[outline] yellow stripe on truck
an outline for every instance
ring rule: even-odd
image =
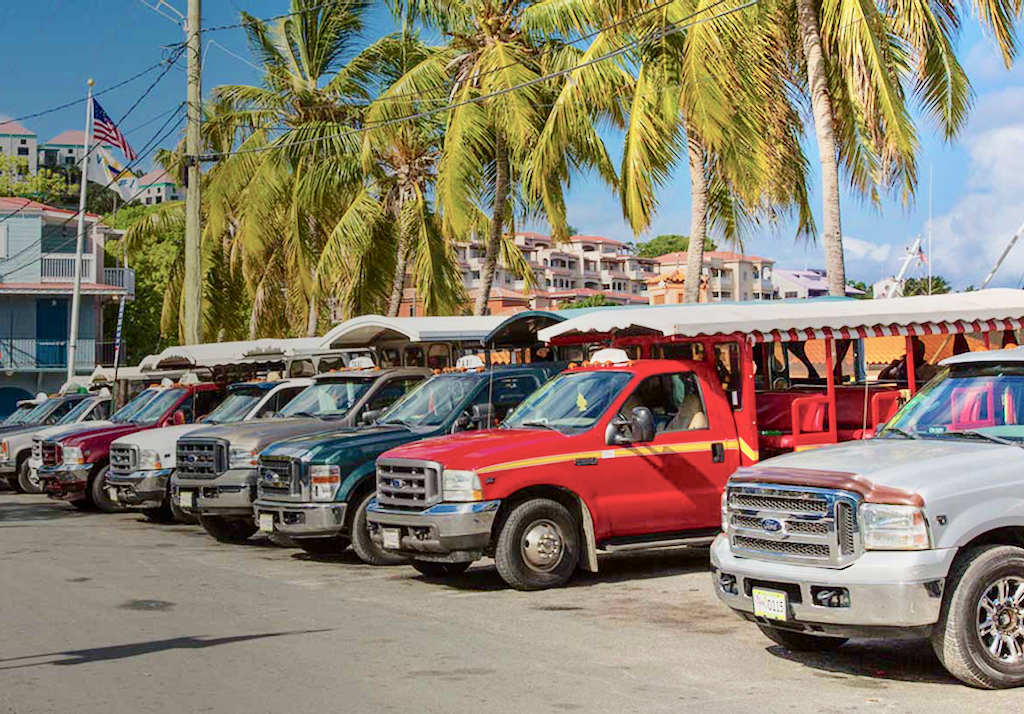
[[[594,451],[576,452],[517,460],[476,469],[478,474],[484,474],[516,469],[555,464],[580,459],[601,459],[605,460],[676,453],[691,453],[710,450],[712,444],[721,443],[726,450],[736,451],[745,447],[749,452],[749,447],[737,440],[696,442],[673,444],[651,445]],[[756,452],[751,452],[755,455],[751,458],[757,459]]]

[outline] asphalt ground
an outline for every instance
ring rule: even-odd
[[[1024,708],[1024,691],[983,692],[963,687],[945,673],[925,642],[856,642],[825,656],[786,652],[719,605],[712,591],[706,549],[602,556],[600,574],[581,574],[569,588],[527,594],[507,589],[489,562],[445,582],[429,582],[409,567],[376,568],[361,564],[351,553],[325,560],[257,538],[244,547],[218,544],[198,527],[153,525],[134,513],[107,515],[80,512],[42,497],[0,492],[0,713],[271,712],[733,712],[1011,712]]]

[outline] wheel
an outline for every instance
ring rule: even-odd
[[[42,485],[37,474],[33,474],[32,470],[30,469],[28,459],[24,459],[19,465],[17,472],[17,481],[21,492],[32,494],[42,494]]]
[[[199,525],[199,517],[189,513],[184,510],[174,501],[173,497],[169,494],[166,501],[173,516],[173,521],[179,523],[189,525]]]
[[[403,556],[390,553],[384,550],[372,541],[367,521],[366,512],[370,502],[374,496],[372,489],[359,500],[351,522],[351,540],[353,548],[361,560],[368,564],[377,565],[396,565],[406,563],[408,559]]]
[[[969,549],[958,556],[948,578],[939,620],[936,624],[931,637],[933,649],[944,666],[951,674],[970,686],[987,689],[1009,688],[1024,684],[1024,548],[1003,545],[988,545]]]
[[[238,544],[246,542],[259,528],[249,519],[199,515],[199,521],[201,526],[219,542]]]
[[[17,493],[23,493],[19,480],[17,472],[7,477],[4,481],[8,486],[11,490]]]
[[[847,642],[848,638],[820,636],[787,630],[758,623],[758,627],[765,636],[789,650],[796,652],[823,652],[835,650]]]
[[[166,502],[159,507],[142,509],[142,512],[146,519],[153,523],[164,524],[173,522],[174,518],[169,503]]]
[[[466,571],[470,566],[471,562],[447,563],[416,560],[412,560],[411,565],[421,574],[429,578],[435,578],[458,575]]]
[[[573,576],[579,559],[579,530],[573,515],[560,503],[547,499],[535,499],[520,504],[513,509],[501,529],[495,552],[496,565],[500,575],[511,587],[521,590],[537,590],[562,586]]]
[[[112,513],[124,510],[124,507],[119,505],[110,498],[107,489],[106,483],[109,472],[109,466],[103,466],[94,476],[88,486],[87,491],[94,506],[100,511],[104,513]]]
[[[91,511],[95,509],[90,499],[82,499],[80,500],[70,501],[71,505],[76,509],[82,511]]]
[[[295,545],[312,555],[323,556],[330,556],[339,555],[347,549],[350,543],[349,539],[343,536],[335,536],[331,537],[293,539]]]

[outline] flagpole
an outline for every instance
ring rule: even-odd
[[[92,135],[92,96],[94,80],[89,79],[86,107],[86,124],[81,171],[80,200],[77,227],[75,269],[74,276],[74,286],[68,346],[67,381],[70,382],[74,378],[75,370],[81,296],[82,258],[86,227],[86,217],[85,213],[87,197],[88,171],[88,165]]]

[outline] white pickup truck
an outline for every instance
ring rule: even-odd
[[[179,509],[169,496],[170,477],[175,468],[176,445],[179,438],[193,431],[215,424],[226,424],[273,416],[293,398],[314,382],[310,378],[273,379],[231,384],[224,400],[199,422],[142,431],[112,442],[110,452],[110,470],[107,480],[108,492],[112,500],[121,505],[142,508],[145,515],[153,521],[175,520],[194,524],[195,519]]]
[[[964,683],[985,689],[1024,685],[1024,348],[963,354],[943,361],[941,372],[882,428],[876,438],[780,456],[737,471],[729,481],[722,503],[722,533],[712,546],[713,581],[717,596],[743,618],[756,623],[769,638],[793,651],[835,649],[852,637],[927,637],[945,668]]]

